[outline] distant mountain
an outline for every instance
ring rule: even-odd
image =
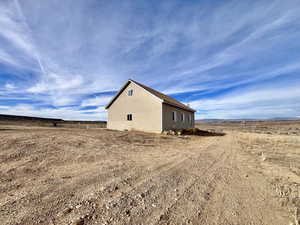
[[[201,123],[216,122],[222,122],[226,120],[223,119],[202,119],[198,120],[195,120],[196,123]]]
[[[229,122],[233,122],[250,121],[258,121],[277,120],[300,120],[300,118],[298,117],[273,117],[275,118],[263,119],[232,119],[205,119],[195,120],[196,123],[208,123]]]
[[[36,117],[24,116],[12,115],[0,114],[0,121],[51,121],[51,122],[55,121],[59,122],[57,121],[63,121],[62,119],[52,118],[46,118]]]
[[[57,118],[48,118],[38,117],[24,116],[14,115],[0,114],[0,122],[3,121],[20,121],[41,122],[59,122],[76,123],[81,123],[79,122],[88,123],[106,123],[106,121],[87,121],[69,120],[65,120]]]
[[[300,117],[273,117],[275,118],[271,118],[270,120],[300,120]]]

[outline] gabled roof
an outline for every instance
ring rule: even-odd
[[[123,91],[131,82],[136,84],[144,89],[153,95],[157,97],[163,101],[163,103],[179,108],[189,111],[193,112],[197,111],[184,104],[171,97],[166,95],[151,88],[144,85],[133,80],[129,79],[125,84],[113,98],[108,104],[105,108],[108,109],[112,104],[118,97]]]

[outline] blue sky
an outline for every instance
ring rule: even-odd
[[[106,120],[104,106],[129,77],[189,104],[197,110],[196,119],[222,118],[226,119],[247,118],[300,117],[300,0],[271,1],[267,0],[208,1],[195,0],[145,1],[57,0],[0,0],[0,114],[12,114],[82,120]]]

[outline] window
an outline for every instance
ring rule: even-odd
[[[193,116],[189,115],[189,121],[191,125],[192,123],[192,117]]]
[[[176,112],[174,110],[172,113],[172,120],[175,121],[176,121],[177,117],[176,119]]]
[[[184,118],[184,113],[181,113],[181,121],[184,122],[185,116]]]
[[[128,121],[132,121],[132,114],[127,114],[127,119]]]
[[[131,90],[128,90],[128,96],[132,96],[133,94],[133,89],[129,89]]]

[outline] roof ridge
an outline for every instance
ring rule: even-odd
[[[131,79],[127,80],[135,83],[142,87],[146,90],[153,94],[157,97],[163,100],[165,103],[177,106],[177,107],[182,108],[186,110],[193,111],[195,112],[195,110],[189,107],[189,106],[182,103],[174,98],[164,94],[163,93],[156,90],[138,82]]]

